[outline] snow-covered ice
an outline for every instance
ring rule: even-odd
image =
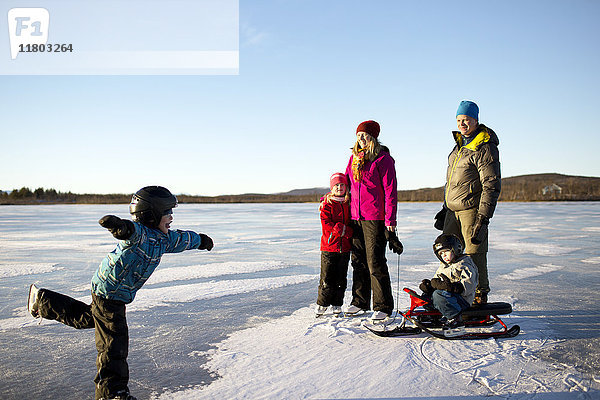
[[[51,272],[61,269],[61,267],[57,267],[57,265],[52,263],[6,263],[2,262],[0,265],[0,279],[3,278],[33,275]]]
[[[461,341],[441,341],[422,334],[411,337],[379,338],[361,326],[367,316],[351,318],[315,317],[313,311],[318,282],[320,226],[316,204],[180,205],[175,211],[173,227],[207,233],[216,241],[213,252],[190,251],[167,256],[129,307],[131,390],[139,399],[239,399],[354,398],[476,399],[491,398],[532,399],[600,399],[600,363],[599,274],[600,203],[500,203],[490,226],[492,240],[488,257],[492,291],[489,300],[511,302],[515,311],[504,319],[509,325],[520,324],[523,333],[512,339]],[[52,321],[36,322],[25,311],[28,284],[35,283],[89,302],[89,280],[102,257],[114,247],[114,239],[96,223],[100,216],[111,213],[127,218],[126,205],[0,206],[0,398],[92,398],[95,350],[92,330],[77,331]],[[408,307],[408,295],[396,292],[404,286],[415,288],[420,280],[432,275],[437,265],[430,246],[438,232],[431,226],[439,203],[403,203],[398,206],[399,235],[406,249],[402,257],[387,253],[395,298],[401,309]]]
[[[551,264],[544,264],[539,266],[528,268],[522,268],[514,271],[508,274],[502,275],[500,277],[505,279],[514,280],[518,280],[544,275],[548,273],[560,270],[564,268],[564,267]]]
[[[510,322],[527,324],[529,332],[516,339],[496,341],[492,339],[465,343],[449,342],[432,339],[424,334],[414,338],[382,338],[366,333],[359,318],[343,319],[333,317],[316,319],[312,311],[305,307],[286,317],[236,332],[211,352],[208,367],[223,376],[205,388],[163,393],[161,399],[231,398],[266,399],[328,398],[459,398],[482,398],[493,395],[503,397],[521,394],[534,393],[560,393],[568,396],[568,392],[588,393],[592,384],[569,366],[543,363],[535,354],[537,350],[554,345],[556,341],[539,335],[540,323],[511,317]],[[274,338],[265,343],[265,337]],[[567,378],[574,381],[566,383]]]

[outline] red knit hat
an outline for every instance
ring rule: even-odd
[[[380,131],[380,126],[376,121],[370,120],[366,120],[368,121],[361,122],[358,126],[356,132],[356,133],[360,132],[364,132],[368,134],[374,138],[378,138]]]
[[[341,173],[334,173],[330,178],[330,189],[332,189],[336,184],[341,183],[346,184],[344,185],[348,186],[348,183],[346,175]]]

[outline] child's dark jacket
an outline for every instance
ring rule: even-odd
[[[131,303],[138,291],[158,266],[164,253],[176,253],[191,249],[197,249],[201,243],[201,238],[197,233],[190,231],[169,231],[165,234],[158,230],[149,228],[134,221],[135,231],[129,239],[119,241],[117,248],[110,253],[104,258],[92,279],[92,292],[103,298]]]
[[[321,245],[320,250],[330,252],[349,252],[351,248],[352,229],[349,225],[351,219],[349,202],[342,202],[331,199],[330,201],[325,200],[321,203],[320,212],[320,216],[322,227]]]

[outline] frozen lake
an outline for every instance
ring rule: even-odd
[[[130,335],[130,390],[141,399],[159,396],[167,390],[204,387],[219,378],[214,370],[207,370],[206,363],[213,349],[233,332],[262,325],[268,321],[282,318],[315,303],[318,282],[320,223],[316,204],[266,204],[192,205],[182,204],[175,210],[173,228],[192,230],[210,235],[216,244],[212,252],[194,251],[165,255],[160,266],[128,308]],[[52,205],[48,206],[0,206],[0,399],[57,398],[71,399],[92,398],[95,369],[94,330],[78,331],[47,320],[40,325],[26,314],[27,287],[32,283],[90,302],[89,282],[101,259],[115,247],[115,239],[96,222],[103,215],[111,213],[128,219],[127,205]],[[597,304],[600,299],[600,203],[500,203],[491,224],[491,247],[488,257],[492,301],[510,301],[518,316],[533,321],[543,340],[552,340],[553,346],[540,346],[535,355],[545,362],[569,365],[597,384],[600,364],[600,315]],[[432,227],[433,217],[441,205],[432,203],[400,203],[398,210],[398,230],[406,252],[400,257],[387,253],[394,293],[398,284],[416,287],[422,278],[431,277],[437,265],[430,246],[439,232]],[[529,327],[520,323],[526,333]],[[401,308],[406,299],[401,295]]]

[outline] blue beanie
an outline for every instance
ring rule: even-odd
[[[457,111],[456,116],[461,115],[466,115],[473,118],[478,121],[478,117],[479,109],[477,105],[473,102],[464,100],[460,104]]]

